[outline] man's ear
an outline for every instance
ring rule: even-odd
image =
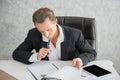
[[[58,23],[57,17],[55,21]]]
[[[52,20],[53,24],[57,25],[57,17],[53,22]]]
[[[57,25],[58,22],[56,21],[58,21],[56,17],[55,24]]]

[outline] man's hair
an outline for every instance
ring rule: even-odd
[[[38,10],[34,12],[33,16],[33,20],[34,24],[35,22],[39,23],[43,23],[47,17],[48,18],[52,21],[55,21],[56,19],[56,18],[53,11],[51,9],[47,8],[42,8],[38,9]]]

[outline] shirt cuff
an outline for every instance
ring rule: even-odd
[[[80,60],[81,65],[83,65],[83,63],[81,59],[80,58],[76,58],[79,62]]]
[[[34,53],[34,55],[33,53],[29,59],[29,62],[35,62],[40,60],[37,60],[37,54],[39,53]]]

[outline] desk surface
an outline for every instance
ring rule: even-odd
[[[25,64],[12,60],[0,60],[0,69],[1,69],[15,77],[19,80],[36,80],[34,78],[28,70],[27,67],[30,66]],[[111,61],[107,60],[100,60],[98,61],[94,61],[87,64],[88,65],[90,65],[95,64],[101,66],[99,67],[103,67],[103,68],[108,70],[112,72],[112,74],[108,77],[110,78],[106,78],[103,80],[120,80],[120,77],[116,71],[113,66],[113,63]],[[62,68],[64,66],[70,65],[71,67],[72,63],[71,61],[41,61],[37,63],[47,63],[51,62],[56,64],[56,65],[60,67],[58,68]]]

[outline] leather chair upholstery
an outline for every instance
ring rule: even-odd
[[[84,37],[95,50],[97,51],[96,42],[96,34],[95,23],[95,19],[93,18],[82,17],[78,17],[64,16],[57,16],[58,24],[63,25],[74,28],[80,29],[82,32],[84,36]]]

